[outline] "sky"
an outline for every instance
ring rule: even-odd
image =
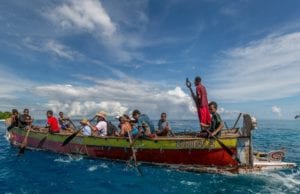
[[[173,0],[167,1],[149,0],[51,0],[47,1],[29,0],[12,0],[0,2],[0,111],[8,111],[15,107],[20,111],[28,107],[35,118],[44,118],[46,110],[51,109],[57,114],[59,110],[72,117],[88,117],[102,110],[113,116],[132,112],[135,108],[147,114],[153,119],[158,119],[161,112],[167,112],[169,119],[196,119],[195,108],[185,83],[186,77],[193,81],[195,76],[201,76],[203,85],[207,88],[209,101],[216,101],[219,105],[218,110],[222,117],[235,119],[239,112],[249,113],[258,119],[293,119],[295,115],[300,114],[300,1],[294,0],[281,1],[277,0],[246,0],[228,1],[206,0]]]

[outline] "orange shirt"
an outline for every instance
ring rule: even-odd
[[[123,134],[123,135],[128,132],[132,130],[132,128],[129,122],[124,122],[126,123],[121,124],[121,134]]]

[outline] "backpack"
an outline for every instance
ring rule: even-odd
[[[114,133],[118,131],[118,128],[113,124],[109,121],[107,121],[107,136],[111,136],[116,134]]]

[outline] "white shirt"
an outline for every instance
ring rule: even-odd
[[[91,134],[91,128],[90,127],[86,125],[86,126],[83,127],[82,131],[83,135],[87,136],[91,136],[92,132]]]
[[[99,131],[99,135],[102,136],[106,136],[107,134],[107,123],[104,121],[99,121],[96,126],[97,130]]]

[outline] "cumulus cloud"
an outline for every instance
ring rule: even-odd
[[[222,70],[212,76],[215,80],[212,80],[213,85],[210,94],[216,98],[228,101],[238,101],[261,100],[277,99],[296,95],[300,93],[300,88],[298,87],[300,83],[300,78],[299,74],[300,70],[300,32],[281,35],[277,35],[269,36],[258,41],[251,42],[246,46],[233,49],[225,52],[225,58],[222,63]]]
[[[144,82],[139,82],[135,80],[102,80],[89,87],[66,85],[48,85],[35,87],[34,92],[37,95],[45,97],[49,100],[47,107],[57,111],[64,111],[71,116],[91,115],[101,110],[108,112],[108,114],[113,116],[125,113],[129,113],[134,109],[140,109],[141,111],[153,116],[157,116],[162,112],[168,112],[169,117],[178,118],[191,118],[195,112],[195,108],[191,99],[179,86],[173,89],[168,89],[155,84]]]
[[[123,36],[118,29],[116,24],[112,20],[110,16],[105,9],[100,1],[94,0],[89,0],[81,1],[71,0],[67,2],[50,10],[44,15],[56,24],[61,26],[67,29],[73,29],[80,30],[84,32],[87,31],[94,35],[110,50],[113,51],[114,55],[118,57],[119,60],[124,61],[129,61],[131,58],[131,54],[124,47],[124,43],[127,40]]]
[[[281,117],[282,116],[282,112],[281,108],[277,106],[274,106],[271,108],[273,113],[274,113],[278,116]]]

